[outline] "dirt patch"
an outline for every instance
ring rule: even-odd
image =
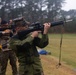
[[[76,72],[69,67],[69,66],[64,63],[60,63],[62,64],[59,66],[58,65],[58,60],[55,58],[49,55],[40,55],[41,60],[44,72],[45,75],[76,75]]]

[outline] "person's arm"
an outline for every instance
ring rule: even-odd
[[[17,47],[29,47],[29,45],[31,45],[34,38],[31,36],[27,37],[27,38],[23,40],[19,40],[18,38],[11,38],[10,41],[10,45],[11,49],[16,50],[17,50]]]
[[[46,47],[48,45],[49,41],[48,34],[43,34],[41,38],[36,37],[34,40],[34,44],[39,47],[42,48]]]
[[[14,45],[17,45],[22,46],[27,43],[32,44],[29,42],[32,42],[34,38],[30,35],[28,37],[23,40],[21,40],[17,38],[11,38],[11,40],[13,40]]]
[[[50,23],[44,23],[44,31],[42,35],[42,38],[35,37],[34,44],[35,42],[35,45],[41,48],[43,48],[47,46],[49,42],[48,33],[48,31],[50,27]],[[32,36],[34,36],[33,34]],[[35,33],[36,33],[36,32],[35,31]]]

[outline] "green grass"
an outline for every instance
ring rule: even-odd
[[[61,47],[62,53],[61,60],[65,62],[67,64],[72,68],[76,68],[76,34],[63,34],[62,49]],[[60,47],[60,43],[61,35],[59,34],[49,34],[49,44],[45,49],[49,51],[51,51],[51,55],[57,57],[58,58],[59,57]]]

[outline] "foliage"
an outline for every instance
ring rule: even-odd
[[[74,21],[67,24],[67,26],[65,26],[66,32],[72,32],[70,33],[74,32],[72,33],[76,32],[76,24],[75,26],[76,22],[75,23],[76,19],[76,10],[71,10],[67,11],[61,10],[62,6],[65,2],[65,0],[1,0],[0,3],[0,16],[2,19],[6,19],[8,21],[9,19],[13,19],[21,16],[24,16],[26,20],[30,22],[30,23],[39,22],[43,24],[45,22],[49,22],[61,20],[65,20],[62,18],[66,17],[66,19],[69,15],[70,19],[74,19]],[[52,32],[60,33],[58,32],[62,31],[60,29],[60,27],[55,27],[57,28],[53,28],[49,31]]]
[[[52,21],[56,16],[57,16],[58,12],[61,8],[62,6],[62,2],[63,4],[64,0],[1,0],[0,4],[1,8],[0,9],[1,13],[0,11],[0,15],[2,18],[6,18],[7,20],[7,16],[9,19],[10,17],[13,18],[20,16],[25,16],[29,21],[34,22],[39,20],[40,21],[41,20],[42,21],[45,17],[50,19],[50,17]],[[51,17],[50,15],[51,13]]]

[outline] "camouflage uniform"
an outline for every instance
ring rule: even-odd
[[[25,40],[24,38],[21,39],[20,40],[18,35],[16,35],[13,37],[12,38],[10,42],[10,45],[13,50],[15,50],[16,54],[18,58],[19,64],[19,75],[44,75],[43,72],[42,66],[40,60],[38,52],[36,46],[41,48],[45,48],[43,47],[47,46],[48,42],[48,35],[47,34],[43,34],[42,37],[42,38],[37,37],[35,38],[34,38],[30,35],[29,34],[26,38],[25,36]]]
[[[12,67],[13,72],[12,70],[13,75],[17,75],[17,71],[16,60],[16,56],[13,50],[9,48],[9,41],[10,37],[8,36],[1,36],[0,39],[0,45],[2,45],[2,48],[0,52],[0,58],[1,68],[0,75],[7,75],[5,74],[6,72],[6,71],[8,60],[10,60],[10,63]]]
[[[1,72],[1,67],[2,69],[1,62],[1,57],[2,59],[1,54],[1,47],[0,49],[0,74]]]

